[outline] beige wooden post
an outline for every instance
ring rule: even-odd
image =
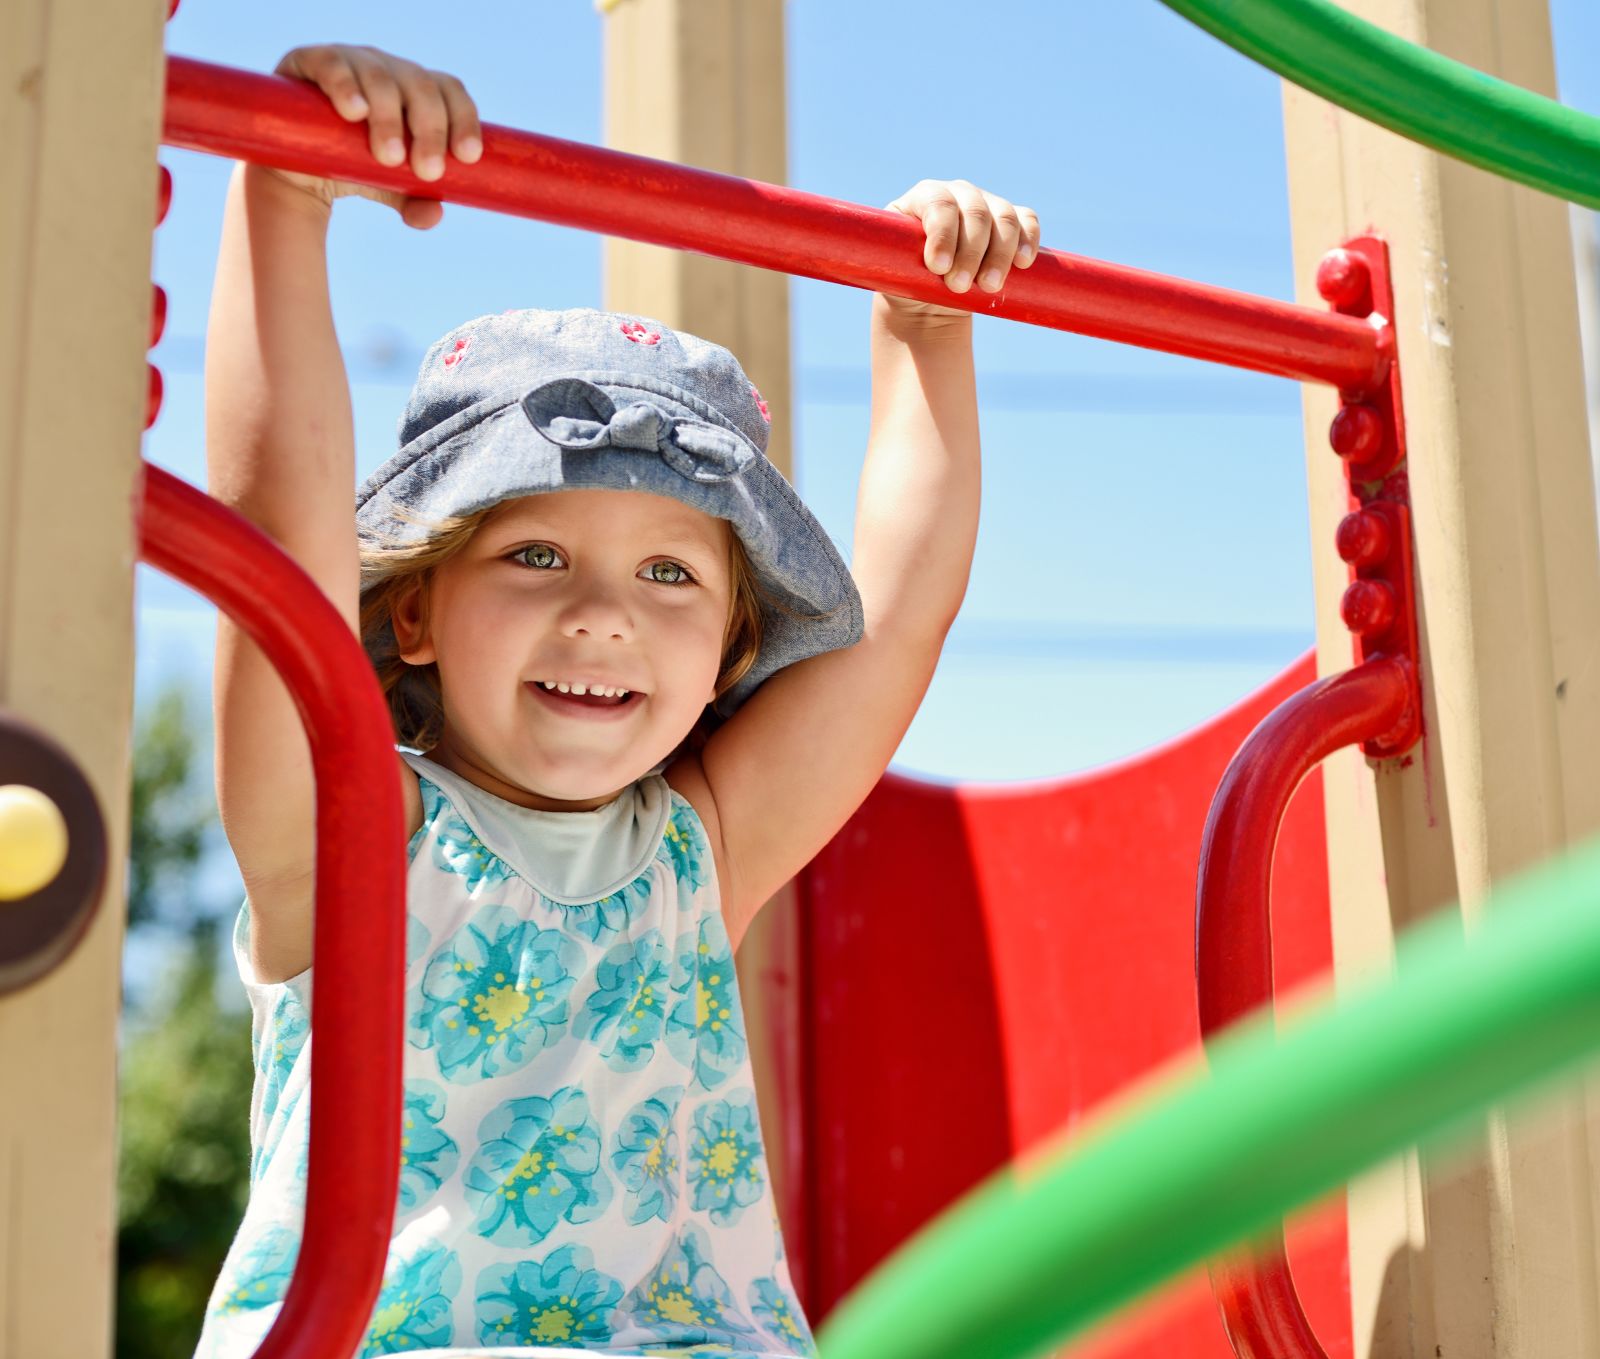
[[[605,135],[608,146],[777,184],[786,180],[785,52],[783,0],[599,0],[605,19]],[[784,275],[609,238],[604,246],[605,306],[647,316],[726,346],[736,355],[768,402],[772,415],[769,456],[792,479],[791,402],[788,278]],[[794,1070],[793,1035],[773,1022],[772,989],[796,986],[797,925],[793,889],[787,889],[761,911],[738,950],[738,969],[771,1171],[782,1203],[784,1129],[794,1113],[779,1104],[779,1073]]]
[[[1283,99],[1299,300],[1320,306],[1313,284],[1317,259],[1343,237],[1374,226],[1392,250],[1422,613],[1427,738],[1408,767],[1374,767],[1351,753],[1331,763],[1326,780],[1336,967],[1342,982],[1387,969],[1395,932],[1458,899],[1469,933],[1491,884],[1600,830],[1600,576],[1568,216],[1566,205],[1438,156],[1286,85]],[[1530,1114],[1486,1119],[1465,1155],[1408,1158],[1360,1181],[1349,1194],[1357,1359],[1584,1359],[1600,1355],[1594,1126],[1578,1093]],[[1348,8],[1412,40],[1527,87],[1555,92],[1545,0],[1344,0]],[[1346,507],[1339,468],[1326,440],[1334,394],[1307,388],[1305,407],[1322,671],[1347,668],[1352,650],[1336,609],[1347,575],[1332,549],[1333,529]]]
[[[0,999],[0,1359],[90,1359],[110,1353],[115,1235],[116,1036],[119,1013],[132,677],[133,504],[143,416],[165,3],[106,4],[90,0],[15,0],[0,23],[0,319],[0,652],[0,704],[54,736],[75,757],[97,792],[111,837],[107,897],[87,938],[60,968],[29,988]]]
[[[778,184],[786,180],[785,50],[783,0],[602,0],[605,22],[605,139],[611,147]],[[732,350],[768,401],[774,417],[769,454],[785,475],[791,475],[788,276],[608,237],[604,247],[604,289],[607,308],[639,313],[720,343]]]
[[[1584,360],[1592,460],[1600,478],[1600,213],[1574,206],[1571,210],[1578,294],[1580,327]]]

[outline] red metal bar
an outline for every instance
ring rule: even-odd
[[[1227,1338],[1239,1359],[1327,1359],[1327,1353],[1313,1331],[1293,1281],[1280,1228],[1274,1239],[1258,1242],[1253,1249],[1228,1255],[1209,1262],[1212,1291],[1219,1305]]]
[[[348,1359],[364,1333],[381,1284],[398,1186],[402,1105],[404,937],[404,817],[390,720],[368,661],[352,632],[313,581],[262,532],[200,491],[147,463],[140,521],[140,553],[145,561],[203,593],[238,623],[272,661],[296,701],[310,744],[316,783],[316,890],[313,1003],[318,1031],[338,1040],[317,1043],[312,1062],[308,1191],[303,1239],[292,1280],[278,1318],[256,1352],[257,1359]]]
[[[1256,727],[1230,763],[1211,807],[1202,839],[1197,899],[1196,967],[1202,1035],[1207,1038],[1273,999],[1270,907],[1271,872],[1279,828],[1293,793],[1306,775],[1333,751],[1355,744],[1385,741],[1412,721],[1415,687],[1410,661],[1386,656],[1312,685],[1284,702]],[[1327,1359],[1305,1316],[1290,1273],[1280,1228],[1275,1237],[1212,1263],[1212,1283],[1229,1339],[1239,1359]]]
[[[343,121],[320,94],[303,83],[170,56],[163,136],[167,143],[696,252],[793,273],[1294,378],[1324,382],[1357,394],[1381,384],[1392,349],[1392,329],[1368,321],[1047,250],[1029,270],[1013,272],[1002,294],[952,294],[921,265],[921,230],[903,215],[757,182],[493,125],[484,125],[484,158],[476,165],[451,164],[445,179],[430,184],[372,159],[364,126]]]
[[[1409,662],[1397,657],[1370,662],[1312,685],[1284,702],[1256,727],[1229,764],[1211,808],[1202,839],[1197,897],[1196,960],[1201,1031],[1207,1037],[1272,999],[1270,892],[1273,853],[1279,826],[1293,792],[1313,767],[1341,748],[1380,737],[1403,722],[1413,698]]]

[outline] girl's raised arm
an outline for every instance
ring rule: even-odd
[[[863,800],[884,770],[923,698],[966,588],[977,532],[980,482],[979,433],[969,312],[879,296],[874,299],[872,326],[872,412],[867,454],[859,485],[852,569],[863,603],[864,633],[857,645],[795,664],[771,677],[711,739],[700,758],[705,790],[714,806],[728,930],[736,941],[759,906],[819,850]],[[890,205],[924,222],[924,263],[955,291],[999,292],[1013,264],[1026,268],[1038,254],[1037,216],[966,182],[924,181]]]
[[[230,185],[207,335],[206,421],[209,491],[274,538],[314,579],[357,632],[359,573],[353,509],[354,455],[350,397],[329,303],[325,245],[332,200],[351,192],[387,201],[414,227],[431,227],[443,213],[438,203],[241,164]],[[225,617],[219,621],[214,690],[218,797],[222,820],[251,901],[253,966],[260,981],[287,979],[310,964],[314,841],[314,790],[309,754],[296,710],[268,661]],[[318,84],[348,121],[369,120],[375,158],[390,166],[405,160],[408,128],[412,168],[421,179],[443,174],[446,143],[460,160],[476,160],[481,151],[476,113],[459,82],[369,49],[326,46],[298,49],[284,57],[277,70]]]

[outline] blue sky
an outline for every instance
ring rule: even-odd
[[[1292,383],[983,318],[975,329],[985,441],[985,507],[971,591],[928,700],[900,752],[901,765],[945,777],[1015,779],[1063,774],[1127,755],[1180,732],[1268,679],[1311,643],[1311,573],[1298,393]],[[1047,246],[1278,297],[1293,295],[1278,81],[1149,0],[1109,5],[1012,0],[1001,25],[952,0],[798,0],[788,7],[790,183],[829,196],[881,205],[921,176],[966,177],[1037,209]],[[467,317],[514,307],[600,304],[599,241],[590,235],[453,208],[434,232],[412,233],[377,204],[339,203],[330,248],[336,317],[352,374],[361,476],[393,451],[396,419],[424,346]],[[595,143],[600,139],[601,20],[587,0],[477,8],[290,0],[263,7],[186,0],[168,33],[171,52],[265,70],[290,46],[324,39],[372,43],[462,76],[487,119]],[[845,547],[866,427],[866,294],[808,281],[792,284],[797,476],[802,494]],[[171,297],[167,337],[154,357],[167,377],[167,404],[145,447],[149,458],[203,485],[200,360],[227,165],[205,156],[164,151],[175,180],[173,211],[156,237],[155,276]],[[152,572],[140,572],[140,695],[173,677],[209,686],[210,608]],[[1600,13],[1590,0],[1552,2],[1562,97],[1600,114]]]

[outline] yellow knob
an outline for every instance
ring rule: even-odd
[[[41,890],[55,880],[65,863],[68,850],[68,829],[65,819],[53,801],[37,789],[21,784],[0,785],[0,902],[27,897]]]

